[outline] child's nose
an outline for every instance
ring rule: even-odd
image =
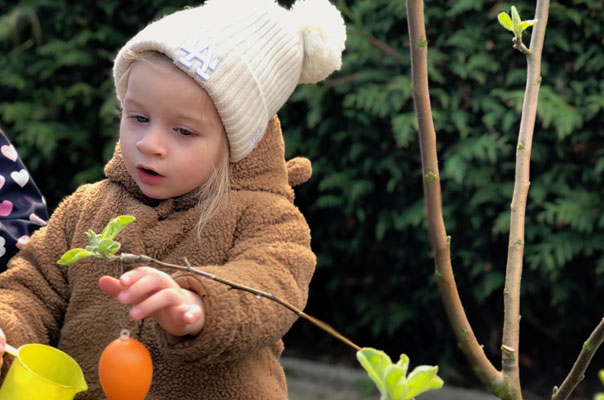
[[[140,137],[136,144],[137,149],[143,153],[152,156],[164,157],[167,149],[165,141],[165,135],[161,127],[152,126]]]

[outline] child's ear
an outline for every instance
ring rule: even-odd
[[[286,166],[288,175],[288,182],[291,187],[299,185],[309,180],[312,174],[312,166],[310,160],[306,158],[300,157],[295,157],[287,162]]]

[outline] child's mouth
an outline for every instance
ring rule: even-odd
[[[140,167],[136,170],[138,171],[138,176],[140,180],[144,184],[151,185],[155,185],[160,184],[163,179],[165,177],[155,171],[144,167]]]

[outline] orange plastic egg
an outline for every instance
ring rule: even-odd
[[[143,400],[148,393],[152,380],[153,368],[150,354],[143,344],[137,340],[129,337],[129,332],[123,331],[120,337],[112,342],[106,347],[101,355],[99,362],[99,376],[102,388],[109,400]]]

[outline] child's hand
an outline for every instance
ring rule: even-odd
[[[168,274],[150,267],[141,267],[125,273],[118,279],[108,276],[100,277],[99,284],[102,290],[109,295],[115,298],[122,304],[134,304],[129,313],[132,320],[140,320],[145,317],[149,316],[157,322],[169,333],[176,336],[195,335],[200,332],[205,322],[205,316],[204,307],[201,299],[196,293],[180,287]]]

